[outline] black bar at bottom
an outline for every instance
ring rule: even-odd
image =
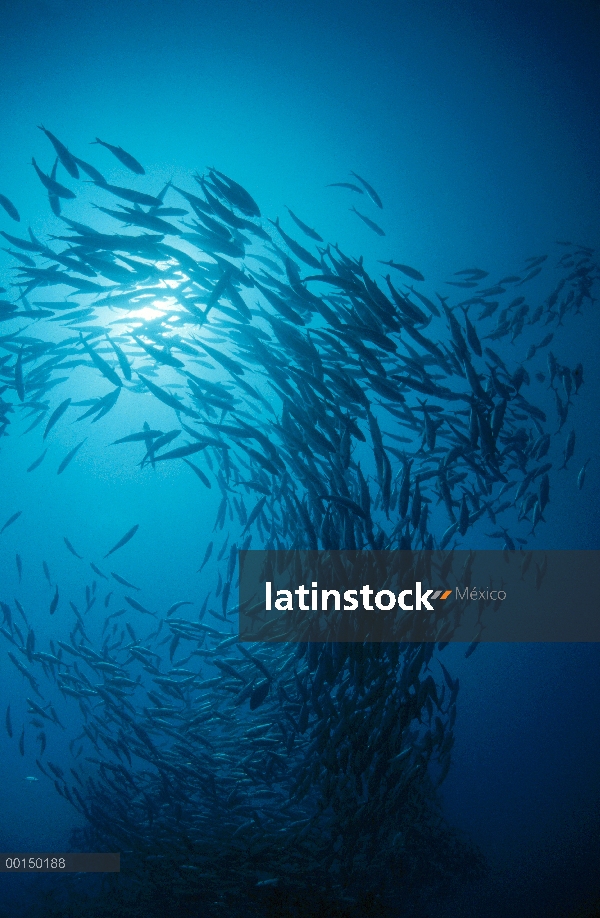
[[[120,872],[120,853],[0,853],[0,873],[47,873],[110,872]]]

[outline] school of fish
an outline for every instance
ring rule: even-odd
[[[153,187],[141,163],[123,148],[96,138],[96,143],[134,175],[133,187],[114,185],[43,126],[55,159],[49,171],[31,160],[55,219],[55,230],[47,241],[21,229],[17,196],[0,194],[4,247],[15,267],[0,304],[0,434],[6,439],[15,423],[31,419],[26,436],[37,443],[28,475],[46,463],[48,436],[68,420],[95,423],[117,409],[123,393],[139,395],[139,425],[116,443],[144,468],[170,461],[188,469],[189,485],[221,494],[214,527],[200,564],[202,605],[180,596],[162,614],[142,589],[111,569],[112,556],[137,536],[136,523],[99,558],[84,558],[65,535],[64,548],[80,561],[87,602],[77,605],[43,567],[53,593],[47,615],[67,607],[72,628],[39,647],[35,617],[17,598],[0,597],[9,662],[26,686],[29,719],[17,728],[6,709],[6,731],[19,745],[36,744],[38,775],[75,807],[85,824],[72,839],[79,850],[120,850],[126,876],[105,879],[105,896],[90,902],[73,889],[69,915],[348,916],[414,915],[457,879],[482,875],[482,857],[443,820],[437,790],[450,770],[459,682],[438,659],[443,644],[240,644],[236,634],[238,548],[390,549],[470,547],[470,538],[507,551],[524,550],[546,518],[554,477],[570,475],[577,439],[568,419],[583,382],[583,365],[568,366],[559,359],[560,327],[592,309],[599,270],[591,248],[561,241],[557,255],[526,258],[516,273],[495,279],[478,266],[459,270],[445,284],[443,294],[425,293],[422,272],[393,258],[372,266],[330,244],[288,207],[289,225],[265,219],[247,189],[214,168],[180,186]],[[356,195],[383,214],[381,198],[368,182],[353,172],[332,194]],[[66,395],[75,372],[94,382],[98,395],[80,402]],[[71,202],[91,187],[95,196],[85,223],[69,217]],[[150,424],[152,399],[172,410],[171,430]],[[87,449],[84,435],[55,470],[61,476]],[[72,759],[68,772],[50,758],[67,737]],[[383,238],[386,232],[370,215],[351,208],[368,230]],[[0,535],[20,521],[21,511],[9,507]],[[545,270],[550,278],[549,292],[529,284]],[[572,487],[582,489],[590,457],[586,457]],[[62,905],[47,901],[45,914],[64,914]],[[20,582],[23,574],[23,551],[15,557]]]

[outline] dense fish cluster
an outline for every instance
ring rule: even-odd
[[[44,571],[53,590],[49,616],[61,605],[72,609],[71,634],[56,634],[44,650],[35,639],[36,620],[17,599],[1,598],[9,662],[29,685],[27,729],[14,727],[8,706],[5,727],[24,755],[25,740],[36,743],[39,780],[50,781],[86,821],[73,842],[82,850],[121,850],[126,874],[106,881],[110,894],[80,906],[87,915],[408,915],[457,878],[479,875],[482,859],[443,820],[436,791],[450,768],[459,684],[438,659],[441,644],[242,645],[236,636],[238,548],[387,549],[466,547],[474,536],[510,551],[524,548],[544,519],[559,453],[568,472],[576,445],[574,428],[563,432],[583,380],[583,368],[566,366],[549,349],[565,320],[591,307],[598,268],[592,249],[563,242],[558,256],[525,259],[518,273],[496,279],[477,267],[460,270],[447,283],[448,294],[425,294],[421,271],[390,258],[374,270],[330,244],[288,208],[291,228],[265,219],[246,188],[216,169],[194,176],[193,191],[170,184],[153,192],[113,184],[43,127],[57,157],[49,173],[32,160],[57,224],[48,240],[4,227],[0,232],[15,266],[12,285],[0,302],[0,433],[27,416],[29,436],[39,440],[28,474],[46,462],[48,434],[69,419],[97,423],[129,396],[138,395],[140,424],[117,443],[144,467],[185,462],[191,484],[221,495],[213,531],[202,561],[201,608],[180,596],[162,616],[138,586],[111,570],[112,556],[136,536],[136,524],[99,559],[84,559],[66,536],[65,548],[80,561],[87,602],[81,607]],[[69,209],[85,175],[98,194],[85,222],[70,218]],[[364,206],[384,209],[376,190],[354,172],[338,193],[363,194]],[[66,723],[73,762],[68,770],[51,760],[51,734],[60,745]],[[142,421],[153,399],[172,410],[171,430]],[[134,174],[145,175],[141,163],[120,147],[96,140]],[[55,470],[62,475],[87,447],[84,435]],[[94,397],[79,402],[71,388],[74,379],[96,387]],[[543,269],[552,275],[549,294],[529,293]],[[17,206],[0,194],[6,217],[20,223]],[[383,237],[383,228],[363,211],[355,212],[369,229]],[[45,914],[64,914],[65,902],[47,902]],[[16,508],[1,533],[20,519]],[[218,562],[218,583],[206,582]],[[583,485],[588,458],[576,478]]]

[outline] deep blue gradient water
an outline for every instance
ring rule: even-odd
[[[458,269],[477,264],[495,276],[520,272],[524,258],[551,253],[552,264],[561,253],[557,238],[600,248],[600,5],[589,0],[562,2],[431,0],[380,2],[222,0],[218,3],[147,0],[21,0],[2,4],[0,26],[0,190],[19,206],[23,226],[40,236],[57,228],[30,161],[32,155],[49,172],[52,150],[36,125],[44,124],[116,184],[128,182],[128,173],[103,148],[86,146],[97,136],[123,146],[142,161],[153,190],[213,165],[248,187],[267,217],[283,216],[286,204],[343,250],[368,261],[391,258],[424,271],[429,297]],[[461,681],[452,769],[442,789],[445,815],[480,847],[490,865],[490,877],[426,914],[453,918],[560,917],[600,893],[600,647],[593,645],[483,645],[466,661],[463,646],[448,646],[443,662]],[[199,592],[197,574],[220,495],[190,486],[190,474],[174,468],[138,469],[132,454],[107,444],[137,428],[141,419],[168,431],[173,412],[148,399],[147,414],[140,418],[138,402],[126,400],[95,429],[57,428],[46,461],[35,474],[24,471],[42,450],[40,432],[23,437],[24,423],[0,443],[0,524],[19,508],[24,516],[0,538],[0,599],[11,601],[17,590],[32,617],[40,645],[56,634],[61,622],[46,615],[53,592],[42,574],[42,558],[65,596],[83,592],[78,563],[63,547],[65,534],[82,555],[99,559],[129,526],[140,523],[139,534],[109,568],[144,586],[156,609]],[[569,315],[552,348],[561,363],[584,365],[584,387],[555,446],[559,456],[567,429],[577,429],[576,454],[556,487],[532,548],[600,548],[600,325],[596,304],[581,316]],[[46,783],[24,780],[36,774],[33,731],[22,757],[17,749],[27,688],[2,651],[0,666],[0,711],[10,700],[16,740],[0,734],[0,851],[42,851],[68,848],[70,830],[82,820]],[[350,169],[369,179],[382,197],[384,210],[367,210],[387,231],[381,240],[347,210],[367,205],[326,184],[350,180]],[[31,915],[34,878],[0,876],[0,914]],[[61,457],[87,434],[86,448],[62,477],[54,475]],[[589,457],[585,488],[577,490],[577,471]],[[9,259],[0,260],[0,285],[10,283]],[[548,372],[541,354],[529,363],[530,372]],[[14,553],[23,558],[23,584],[19,587]],[[96,393],[91,381],[75,396],[82,400]],[[69,762],[68,750],[54,748],[54,761]],[[548,294],[551,274],[533,290]]]

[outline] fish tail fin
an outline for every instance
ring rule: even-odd
[[[90,142],[90,145],[99,144],[103,145],[103,143],[97,136],[95,140],[95,141]]]

